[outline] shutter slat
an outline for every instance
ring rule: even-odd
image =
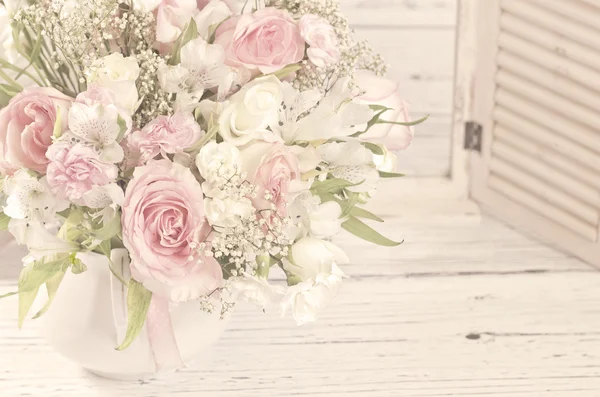
[[[493,144],[492,151],[493,158],[491,168],[494,172],[518,183],[522,188],[531,190],[534,194],[539,195],[547,201],[556,205],[565,211],[577,216],[583,221],[594,225],[599,212],[595,209],[600,201],[600,196],[598,191],[556,171],[553,167],[536,160],[496,139]]]
[[[516,95],[520,95],[534,103],[541,105],[547,109],[560,114],[567,120],[583,124],[591,128],[589,129],[581,130],[582,134],[578,139],[578,142],[587,146],[597,146],[600,153],[600,140],[597,133],[594,128],[600,125],[600,114],[579,105],[570,100],[555,94],[549,90],[510,73],[509,71],[500,69],[496,77],[496,83],[510,91]]]
[[[554,134],[549,130],[538,125],[515,112],[501,106],[497,106],[493,112],[493,118],[498,124],[506,126],[512,130],[517,131],[524,136],[542,146],[548,146],[572,161],[581,164],[581,166],[590,168],[596,172],[600,173],[600,159],[597,154],[559,135]]]
[[[566,58],[560,56],[553,52],[547,50],[518,37],[506,32],[501,32],[498,39],[500,48],[547,69],[557,74],[565,76],[573,81],[600,92],[600,73]]]
[[[600,0],[472,0],[478,3],[477,60],[472,99],[473,119],[482,126],[481,149],[470,156],[472,198],[504,220],[521,227],[600,267]]]
[[[503,13],[500,20],[501,27],[504,31],[509,32],[515,36],[525,39],[529,42],[540,46],[561,56],[571,59],[596,70],[600,70],[600,53],[592,48],[582,45],[579,43],[565,38],[558,33],[549,31],[531,24],[509,13]]]
[[[542,4],[521,0],[503,0],[500,7],[503,11],[520,17],[547,30],[559,33],[563,36],[587,46],[600,50],[600,31],[589,27],[583,24],[572,21],[557,13],[545,9]],[[571,0],[567,2],[571,5]]]
[[[519,133],[515,132],[508,128],[506,124],[501,125],[497,125],[495,129],[495,139],[520,151],[525,155],[544,163],[549,167],[554,167],[562,172],[572,179],[580,182],[581,184],[590,186],[596,189],[600,190],[600,173],[595,172],[585,165],[579,164],[573,161],[559,152],[550,147],[541,145],[529,139],[529,134]]]
[[[567,95],[574,101],[593,110],[598,109],[598,103],[600,103],[600,93],[586,88],[574,82],[562,75],[554,73],[549,70],[522,59],[504,50],[500,50],[498,54],[498,66],[506,70],[510,70],[513,74],[521,76],[539,85],[543,85],[560,95]]]
[[[598,9],[598,0],[591,0],[596,2],[596,7],[583,1],[577,0],[527,0],[541,7],[549,10],[559,15],[568,17],[572,21],[575,23],[585,23],[589,28],[598,29],[598,19],[600,16],[600,9]]]
[[[514,94],[503,88],[499,88],[495,94],[496,103],[508,109],[520,114],[537,124],[551,130],[557,135],[561,135],[577,144],[590,149],[597,153],[600,153],[600,139],[591,139],[594,135],[593,131],[578,123],[573,122],[562,116],[554,113],[534,102]]]
[[[565,227],[581,236],[589,241],[596,241],[597,235],[597,231],[595,226],[591,226],[587,223],[582,221],[563,211],[527,191],[525,191],[512,183],[494,174],[491,174],[488,183],[489,187],[498,193],[507,197],[517,203],[527,208],[531,211],[537,213],[554,222],[560,227]]]

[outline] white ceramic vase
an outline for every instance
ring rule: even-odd
[[[87,266],[87,271],[78,275],[67,273],[48,312],[41,317],[43,335],[56,351],[94,374],[111,379],[126,380],[145,379],[154,376],[158,372],[145,326],[136,340],[124,351],[115,350],[125,335],[127,318],[126,305],[126,288],[111,274],[106,257],[92,253],[78,256]],[[183,363],[187,365],[196,360],[201,360],[201,353],[218,340],[225,328],[225,321],[219,319],[219,315],[211,315],[201,311],[197,301],[178,305],[170,305],[171,320],[176,343]],[[127,274],[128,264],[124,250],[114,250],[112,256],[117,266]]]

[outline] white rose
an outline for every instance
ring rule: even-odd
[[[216,183],[225,180],[229,180],[232,176],[241,174],[242,162],[240,152],[237,147],[230,143],[226,142],[218,143],[212,141],[201,148],[196,158],[196,164],[203,178],[211,183]]]
[[[349,260],[345,253],[337,246],[327,241],[311,237],[304,237],[291,246],[291,255],[289,259],[283,259],[283,266],[286,271],[302,281],[312,280],[316,280],[318,276],[327,276],[332,274],[334,267],[349,263]]]
[[[377,170],[385,172],[395,172],[397,165],[397,156],[392,152],[390,152],[385,146],[381,145],[380,146],[384,153],[383,155],[374,155],[374,162]]]
[[[250,218],[254,213],[254,209],[249,199],[236,200],[228,197],[218,197],[210,198],[206,197],[204,201],[205,212],[207,220],[211,225],[223,227],[232,227],[239,226],[242,220]]]
[[[228,281],[235,300],[240,299],[260,307],[265,308],[270,304],[280,302],[283,296],[283,292],[281,288],[272,285],[264,278],[246,275],[245,276],[233,278]]]
[[[289,288],[283,301],[282,306],[282,315],[291,310],[292,314],[298,325],[302,325],[307,323],[316,321],[321,310],[325,308],[332,300],[336,296],[338,291],[345,276],[335,264],[330,275],[320,275],[314,280],[309,280],[301,282]]]
[[[88,78],[88,83],[95,83],[100,86],[104,87],[113,91],[117,100],[117,105],[132,113],[136,110],[138,103],[138,93],[136,85],[136,81],[139,76],[140,70],[136,59],[132,56],[125,58],[121,53],[114,53],[97,60],[92,64]]]
[[[279,108],[282,102],[283,95],[281,82],[274,76],[267,76],[256,79],[247,85],[239,92],[232,96],[230,101],[223,110],[219,118],[219,132],[223,139],[237,146],[243,146],[254,140],[262,140],[270,142],[281,141],[280,137],[276,136],[273,132],[268,130],[269,125],[279,122]]]
[[[337,36],[334,29],[328,21],[321,17],[311,14],[306,14],[300,20],[299,25],[302,36],[309,46],[307,53],[309,60],[316,66],[321,68],[339,62],[340,58],[340,53]]]
[[[349,259],[341,249],[329,242],[310,237],[306,237],[296,242],[292,247],[289,259],[283,259],[283,267],[292,280],[300,282],[290,287],[282,304],[282,312],[284,313],[291,309],[294,318],[299,325],[316,320],[319,313],[337,294],[345,275],[338,266],[349,263]]]

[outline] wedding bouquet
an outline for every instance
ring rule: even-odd
[[[397,96],[397,85],[381,77],[387,68],[365,43],[356,40],[336,0],[50,0],[0,1],[0,35],[5,56],[0,59],[0,167],[2,174],[0,227],[7,229],[29,250],[18,284],[19,325],[28,314],[41,286],[47,290],[48,302],[34,317],[46,312],[67,271],[77,274],[87,271],[80,254],[92,252],[105,256],[114,276],[127,286],[129,326],[119,349],[127,348],[141,331],[152,304],[198,301],[198,309],[225,317],[239,299],[264,307],[275,302],[302,324],[316,319],[319,311],[334,297],[345,276],[341,268],[350,260],[331,240],[342,229],[372,243],[390,247],[400,244],[379,234],[362,220],[384,221],[362,207],[374,193],[381,178],[396,178],[394,150],[406,148],[413,136],[412,126],[424,120],[409,121],[406,104]],[[124,277],[111,260],[111,251],[120,248],[129,251],[131,277]],[[287,281],[287,288],[269,281],[278,270]]]

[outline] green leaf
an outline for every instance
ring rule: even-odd
[[[396,173],[389,172],[379,171],[379,174],[381,178],[398,178],[406,176],[404,174]]]
[[[370,142],[362,142],[361,144],[366,148],[370,150],[373,154],[378,155],[384,155],[385,153],[382,148],[378,145]]]
[[[80,259],[76,258],[74,258],[72,262],[71,269],[72,273],[75,274],[80,274],[86,271],[87,271],[87,267]]]
[[[2,299],[17,295],[20,293],[17,291],[15,292],[11,292],[1,295],[0,294],[0,299]]]
[[[293,73],[297,72],[299,70],[303,67],[297,64],[291,64],[271,74],[281,80]]]
[[[384,220],[376,215],[362,208],[357,207],[353,207],[349,212],[349,215],[359,218],[361,218],[373,220],[379,222],[384,222]]]
[[[102,241],[109,240],[114,237],[118,235],[121,231],[121,218],[118,212],[117,212],[114,217],[104,224],[101,228],[97,230],[93,233],[95,238]]]
[[[414,126],[422,123],[426,121],[430,116],[431,115],[428,115],[424,117],[415,121],[407,122],[397,122],[389,121],[378,119],[375,124],[389,124],[407,126]]]
[[[63,124],[62,119],[62,107],[58,106],[56,106],[56,119],[53,130],[53,137],[59,139],[62,135],[62,128]]]
[[[216,136],[219,130],[219,126],[218,125],[214,125],[209,130],[202,138],[193,145],[190,147],[184,150],[187,153],[192,153],[200,149]]]
[[[22,328],[24,321],[32,306],[36,298],[39,288],[39,287],[32,290],[27,291],[19,292],[18,315],[18,329]]]
[[[0,210],[0,230],[4,230],[8,229],[8,226],[10,222],[11,218],[2,212]]]
[[[393,247],[402,244],[402,242],[396,242],[389,239],[383,236],[379,233],[366,224],[355,217],[352,216],[346,221],[341,225],[344,229],[358,237],[372,243],[383,246]]]
[[[372,105],[369,105],[369,108],[374,111],[377,112],[392,110],[392,108],[386,107],[388,106],[374,104],[370,104]]]
[[[43,260],[37,261],[23,269],[20,276],[18,285],[20,293],[26,291],[31,291],[35,290],[51,279],[57,274],[65,271],[69,267],[71,262],[69,257],[64,257],[57,260],[46,262]]]
[[[130,346],[141,331],[146,320],[148,309],[150,305],[152,297],[152,293],[148,290],[140,283],[132,279],[131,279],[128,286],[127,302],[128,312],[128,324],[126,334],[124,339],[120,346],[115,349],[121,351]]]
[[[342,179],[332,178],[333,179],[328,179],[324,181],[320,181],[316,180],[312,185],[311,190],[315,192],[319,195],[322,193],[336,193],[348,187],[360,185],[361,182],[357,184],[352,183]]]
[[[382,115],[387,111],[391,109],[386,107],[382,107],[382,110],[381,110],[374,115],[372,119],[368,122],[366,127],[365,130],[357,132],[349,136],[352,137],[358,137],[363,134],[365,133],[377,123]],[[377,105],[373,105],[371,106],[375,106]]]
[[[52,278],[46,282],[46,287],[48,295],[48,300],[43,307],[32,319],[36,319],[40,317],[47,312],[53,300],[64,277],[66,273],[64,271],[57,274]]]
[[[192,17],[187,25],[184,28],[181,34],[175,42],[172,54],[168,64],[171,65],[176,65],[180,63],[180,53],[183,46],[192,40],[196,39],[198,36],[198,32],[197,25],[194,19]]]

